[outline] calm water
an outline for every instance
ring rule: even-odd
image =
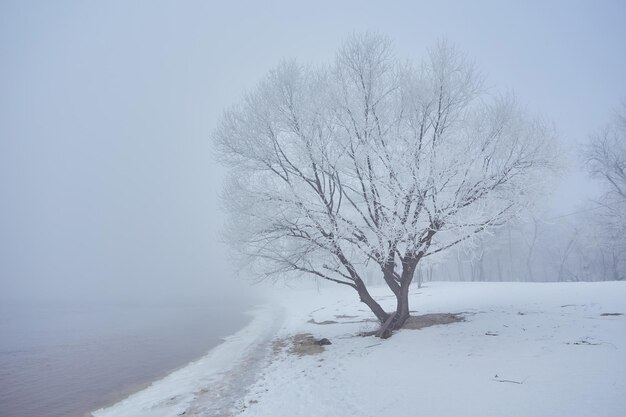
[[[227,303],[198,306],[135,307],[129,306],[48,306],[28,307],[4,304],[0,306],[0,417],[82,417],[89,411],[109,404],[140,388],[151,381],[203,355],[212,347],[220,343],[221,337],[234,333],[249,321],[249,317],[241,313],[243,307]]]

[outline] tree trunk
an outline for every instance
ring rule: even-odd
[[[388,318],[382,324],[379,330],[377,331],[376,336],[385,339],[390,337],[393,331],[401,328],[409,317],[409,302],[408,297],[409,289],[409,285],[401,285],[399,293],[397,295],[397,304],[396,311],[392,314],[388,315]]]
[[[532,266],[532,262],[534,247],[537,239],[538,225],[536,218],[533,215],[533,236],[531,241],[527,242],[528,250],[528,255],[526,261],[527,270],[529,281],[534,281],[533,271]]]
[[[419,290],[422,286],[422,285],[424,278],[424,273],[421,268],[416,271],[417,273],[417,282],[418,288]]]
[[[409,294],[410,280],[407,284],[403,283],[399,294],[397,298],[396,318],[393,329],[395,330],[401,328],[409,317],[409,301],[408,296]]]
[[[400,285],[396,281],[394,277],[394,271],[395,265],[393,259],[385,264],[382,269],[383,275],[383,279],[394,294],[394,295],[398,296],[400,289]]]
[[[378,302],[373,299],[366,287],[366,286],[360,278],[355,280],[356,289],[359,295],[361,301],[367,305],[381,323],[385,323],[389,318],[389,314],[382,308]]]
[[[460,281],[465,281],[464,272],[464,267],[460,258],[460,256],[458,252],[457,253],[456,255],[457,259],[457,264],[458,276]]]
[[[615,253],[615,249],[612,252],[612,279],[617,281],[621,281],[622,280],[619,273],[618,262],[618,258]]]
[[[403,265],[402,275],[399,290],[396,294],[397,305],[396,306],[396,311],[385,320],[376,334],[377,337],[386,338],[390,337],[393,331],[401,328],[409,317],[409,297],[408,299],[410,285],[413,279],[416,268],[420,258],[418,257]]]

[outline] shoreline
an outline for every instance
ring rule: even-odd
[[[88,304],[72,303],[65,305],[3,305],[2,338],[0,360],[0,384],[6,387],[0,394],[0,415],[8,417],[86,417],[93,410],[110,406],[193,361],[202,357],[213,348],[223,342],[224,337],[235,333],[247,325],[252,319],[247,312],[261,301],[244,298],[241,303],[232,303],[209,295],[207,302],[184,304],[166,303],[159,306],[152,304],[119,305],[115,303]]]
[[[247,324],[231,335],[222,338],[222,342],[213,347],[205,354],[151,381],[139,385],[138,389],[100,408],[87,412],[84,417],[135,416],[151,415],[150,410],[157,408],[171,410],[174,415],[184,412],[195,405],[207,406],[207,397],[219,391],[220,397],[233,397],[235,392],[232,387],[228,386],[229,393],[225,396],[224,386],[229,376],[244,380],[253,369],[241,365],[254,358],[258,369],[262,368],[262,361],[258,361],[260,355],[265,357],[267,352],[263,348],[269,346],[270,339],[275,335],[281,323],[281,309],[275,306],[261,305],[243,313],[251,318]],[[252,384],[254,378],[248,378]],[[228,404],[217,404],[217,406],[224,406]]]
[[[220,342],[208,348],[208,350],[201,354],[182,364],[171,369],[160,372],[157,376],[153,377],[146,381],[129,384],[126,388],[122,388],[111,394],[109,400],[99,408],[86,411],[83,415],[83,417],[93,417],[93,413],[99,410],[110,408],[136,394],[148,388],[156,382],[161,380],[173,373],[183,369],[195,362],[200,360],[209,354],[214,349],[223,344],[230,336],[234,335],[249,325],[254,320],[253,311],[245,311],[242,316],[250,317],[248,321],[234,333],[219,338]]]
[[[214,349],[223,344],[227,338],[237,333],[249,325],[254,320],[254,313],[252,309],[241,313],[244,318],[248,318],[244,322],[242,326],[238,327],[233,333],[224,336],[220,336],[215,344],[209,346],[204,352],[194,356],[181,364],[166,370],[161,371],[149,378],[142,381],[134,382],[125,385],[106,396],[108,398],[95,408],[91,407],[82,413],[80,417],[93,417],[93,413],[100,410],[110,408],[136,394],[148,388],[156,382],[161,380],[173,373],[185,368],[191,364],[200,360],[206,356]]]

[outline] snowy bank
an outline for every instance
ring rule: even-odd
[[[184,415],[229,415],[234,404],[238,404],[245,393],[245,388],[254,382],[269,351],[270,341],[278,329],[283,313],[279,306],[264,306],[250,313],[255,317],[248,325],[235,334],[224,339],[223,343],[211,350],[206,356],[174,372],[162,379],[153,383],[147,388],[110,407],[92,412],[93,417],[164,417]]]
[[[387,340],[358,336],[377,327],[369,311],[347,287],[325,288],[318,291],[281,291],[275,301],[285,311],[270,309],[260,313],[252,324],[202,359],[111,408],[97,412],[94,416],[189,416],[239,415],[253,417],[306,416],[368,416],[487,417],[492,416],[555,417],[622,416],[626,409],[626,316],[616,313],[626,313],[626,282],[596,283],[430,283],[424,288],[411,290],[412,314],[461,313],[466,321],[414,330],[403,329]],[[294,336],[310,333],[315,339],[328,338],[333,343],[311,355],[294,352]],[[394,300],[381,288],[373,291],[384,306],[391,310]]]

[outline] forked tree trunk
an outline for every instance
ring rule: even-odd
[[[376,334],[377,337],[386,338],[390,337],[393,331],[401,328],[410,316],[409,311],[409,290],[419,259],[417,258],[404,265],[399,290],[396,294],[396,310],[393,314],[389,315],[386,321],[385,320]]]
[[[381,323],[381,326],[376,334],[377,337],[386,338],[390,337],[393,331],[401,328],[410,316],[409,309],[409,289],[419,263],[430,244],[430,240],[435,232],[429,232],[428,239],[424,248],[418,253],[403,260],[402,265],[402,273],[397,282],[394,277],[392,263],[389,263],[383,267],[383,276],[388,285],[396,297],[396,311],[391,314],[384,311],[380,305],[371,296],[362,280],[358,278],[354,281],[361,300],[371,309]]]

